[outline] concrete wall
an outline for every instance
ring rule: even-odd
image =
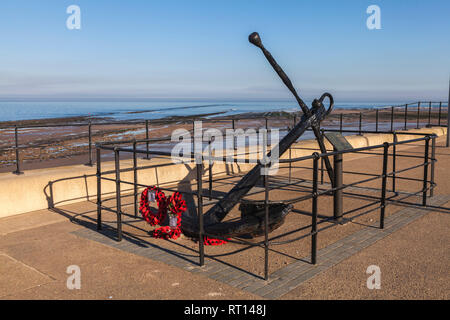
[[[12,215],[83,201],[90,200],[96,202],[96,168],[87,167],[83,165],[74,165],[54,168],[30,170],[19,176],[8,173],[0,173],[0,218]],[[147,185],[175,185],[180,182],[194,180],[196,176],[195,165],[191,164],[173,164],[167,159],[156,159],[148,160],[138,159],[138,165],[158,165],[158,168],[152,168],[139,171],[138,182]],[[348,136],[347,139],[354,148],[371,146],[393,141],[393,134],[368,134],[361,136]],[[255,164],[224,164],[216,163],[213,168],[214,177],[228,173],[238,173],[245,172],[252,168]],[[315,140],[300,141],[294,146],[307,149],[292,149],[291,157],[295,158],[309,155],[318,150],[318,146]],[[102,195],[115,195],[115,182],[103,180],[102,185]],[[407,132],[434,133],[440,136],[446,134],[446,127],[411,130]],[[114,170],[114,161],[102,162],[102,171]],[[133,181],[133,171],[121,173],[121,180]],[[121,168],[132,168],[132,160],[121,160]],[[399,141],[422,137],[412,135],[398,135]],[[131,185],[122,184],[122,191],[131,190]],[[114,173],[106,176],[114,179]],[[331,149],[331,145],[327,141],[327,148]],[[287,152],[282,158],[289,157]]]

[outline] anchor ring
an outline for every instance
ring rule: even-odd
[[[328,108],[326,112],[326,115],[328,115],[330,114],[332,110],[334,105],[334,101],[333,97],[330,93],[326,92],[325,93],[324,92],[320,98],[319,97],[319,102],[322,104],[325,97],[327,97],[328,98],[330,103]]]

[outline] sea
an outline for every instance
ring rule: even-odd
[[[207,101],[195,101],[188,101],[0,101],[0,122],[9,121],[87,116],[98,118],[109,118],[115,120],[160,119],[176,116],[183,116],[202,115],[206,117],[228,116],[245,113],[274,112],[278,111],[293,112],[300,110],[299,106],[294,102],[288,101]],[[334,108],[353,109],[363,109],[394,105],[399,105],[387,103],[353,102],[349,103],[336,103]],[[306,101],[307,105],[311,106],[311,102]]]

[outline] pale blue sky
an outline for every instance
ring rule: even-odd
[[[441,100],[447,98],[450,69],[450,0],[333,1],[269,1],[257,0],[197,1],[147,0],[137,1],[39,0],[2,0],[0,4],[0,98],[42,98],[63,99],[78,98],[139,99],[143,98],[264,99],[292,99],[290,95],[257,48],[249,44],[247,38],[250,32],[259,31],[265,45],[290,77],[302,97],[308,100],[318,96],[324,91],[330,91],[340,101],[388,101]],[[66,25],[66,8],[73,3],[81,7],[81,30],[67,30]],[[381,9],[381,30],[368,30],[366,26],[366,7],[376,3]]]

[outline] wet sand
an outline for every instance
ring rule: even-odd
[[[94,147],[97,142],[123,141],[146,138],[145,122],[135,123],[128,121],[127,125],[109,118],[71,117],[54,119],[25,120],[17,122],[6,122],[0,123],[0,172],[14,171],[16,167],[15,140],[15,132],[11,125],[15,124],[19,126],[19,148],[20,169],[24,170],[78,164],[89,163],[88,122],[92,120],[92,159],[95,163],[95,152]],[[232,116],[224,116],[207,114],[185,117],[174,117],[149,121],[149,139],[170,137],[173,130],[183,128],[191,131],[193,119],[203,121],[203,129],[212,128],[223,130],[232,128],[232,119],[235,119],[235,128],[262,128],[266,127],[265,116],[268,120],[267,127],[280,129],[282,135],[292,128],[295,120],[299,121],[301,113],[271,112],[267,113],[248,113]],[[358,130],[360,111],[363,115],[362,122],[362,130],[375,130],[376,112],[372,109],[335,109],[322,123],[323,128],[340,128],[340,114],[343,114],[343,125],[344,129]],[[378,114],[378,130],[390,130],[391,113],[390,109],[383,109]],[[394,129],[402,129],[404,125],[404,114],[402,110],[396,110],[394,116]],[[412,128],[416,126],[417,113],[411,108],[408,114],[408,127]],[[150,143],[150,149],[163,149],[167,150],[172,145],[166,143]],[[424,108],[421,113],[420,127],[428,124],[428,111]],[[433,124],[438,124],[438,112],[433,107],[430,119]],[[306,132],[301,139],[310,139],[314,137],[311,132]],[[105,160],[112,159],[112,154],[104,154]],[[446,111],[442,116],[442,124],[446,123]],[[45,125],[63,125],[63,127],[45,127]]]

